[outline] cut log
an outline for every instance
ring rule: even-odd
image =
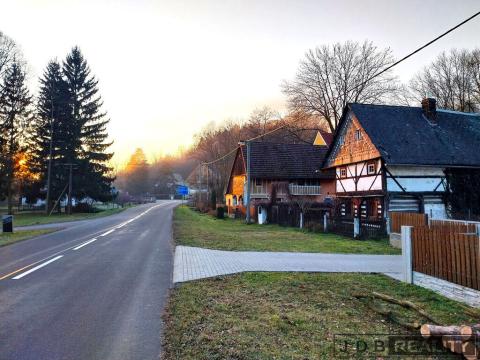
[[[475,337],[480,338],[480,324],[473,324],[475,325],[467,326],[465,325],[460,327],[460,333],[464,339],[465,340],[469,340],[475,338]]]
[[[461,333],[461,326],[442,326],[429,324],[425,324],[421,326],[420,331],[421,335],[425,338],[429,338],[433,336],[460,335]]]

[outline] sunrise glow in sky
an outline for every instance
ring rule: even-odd
[[[113,162],[121,165],[136,147],[142,147],[149,157],[174,152],[181,146],[188,146],[192,141],[192,135],[210,121],[245,118],[254,108],[266,105],[285,112],[285,100],[280,90],[280,81],[294,77],[298,62],[308,48],[339,41],[368,39],[380,47],[390,47],[398,59],[479,10],[479,0],[378,1],[309,1],[305,0],[275,1],[250,0],[240,1],[219,0],[161,1],[134,0],[128,1],[0,0],[0,30],[15,40],[21,47],[29,64],[32,89],[36,90],[37,80],[49,60],[56,57],[62,60],[73,45],[79,45],[97,78],[106,109],[111,119],[109,134],[115,142],[112,149],[116,154]],[[445,49],[480,46],[480,20],[476,19],[394,70],[404,82]]]

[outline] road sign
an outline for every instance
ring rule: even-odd
[[[176,194],[179,195],[188,195],[189,193],[189,188],[187,186],[181,185],[177,185],[176,190]]]

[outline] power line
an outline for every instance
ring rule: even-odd
[[[405,56],[379,72],[375,74],[366,80],[362,83],[357,85],[353,88],[348,91],[351,91],[357,88],[366,84],[367,82],[391,69],[395,66],[399,64],[427,47],[445,36],[458,28],[476,17],[480,15],[480,11],[473,15],[463,21],[427,43]]]
[[[463,21],[425,44],[392,64],[388,66],[384,69],[371,76],[370,78],[348,90],[348,92],[352,91],[359,87],[363,86],[370,81],[401,63],[409,58],[432,44],[476,17],[480,15],[480,11],[473,15]],[[286,123],[272,130],[260,135],[259,135],[244,141],[246,142],[255,140],[262,137],[266,136],[290,125],[301,119],[294,120],[290,123]],[[221,160],[229,155],[238,149],[238,146],[230,151],[226,154],[219,158],[211,161],[202,163],[202,164],[207,165],[214,163]]]

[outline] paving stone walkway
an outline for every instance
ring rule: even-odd
[[[175,250],[173,282],[176,283],[217,276],[250,271],[295,272],[340,272],[383,273],[397,279],[402,279],[402,257],[398,255],[329,254],[325,253],[262,252],[244,251],[225,251],[183,246],[177,246]]]

